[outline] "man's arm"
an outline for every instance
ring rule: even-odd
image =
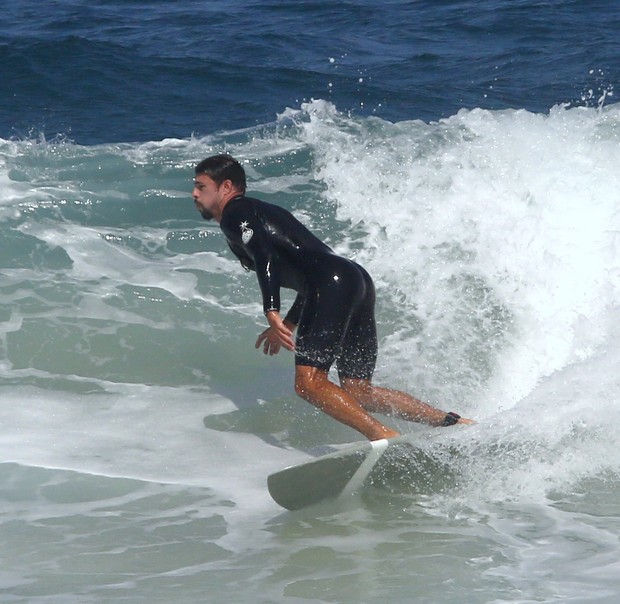
[[[229,241],[230,249],[240,248],[251,261],[250,267],[255,270],[263,299],[263,309],[265,313],[272,310],[280,310],[280,278],[279,257],[268,234],[265,230],[262,222],[257,216],[250,199],[247,198],[234,203],[223,216],[220,226]]]

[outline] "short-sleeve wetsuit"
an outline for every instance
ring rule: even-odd
[[[223,211],[220,226],[231,249],[245,268],[256,272],[263,299],[264,313],[273,310],[280,311],[280,287],[296,290],[298,295],[285,318],[297,326],[295,364],[328,370],[335,362],[340,378],[370,379],[374,371],[377,354],[377,338],[374,312],[375,292],[371,277],[361,266],[336,254],[313,234],[288,211],[278,206],[245,196],[239,196],[228,202]]]

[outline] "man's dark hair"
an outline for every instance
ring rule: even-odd
[[[211,178],[219,187],[225,180],[230,180],[235,187],[243,194],[246,190],[246,177],[245,172],[240,163],[231,156],[227,154],[221,154],[206,158],[199,163],[195,168],[196,175],[201,174],[205,174]]]

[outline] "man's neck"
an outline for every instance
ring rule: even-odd
[[[238,190],[235,190],[230,192],[230,193],[223,197],[220,203],[220,218],[223,213],[227,205],[233,200],[244,195],[245,194]]]

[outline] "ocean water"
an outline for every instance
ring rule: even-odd
[[[85,603],[120,602],[351,602],[444,603],[617,602],[620,589],[620,351],[620,109],[614,95],[620,75],[619,3],[571,1],[315,2],[177,2],[59,0],[44,5],[18,0],[3,2],[0,24],[0,602]],[[191,200],[193,165],[203,157],[223,150],[244,162],[252,194],[287,207],[338,251],[364,264],[377,282],[380,353],[375,382],[400,388],[480,421],[474,426],[441,430],[385,420],[414,437],[433,462],[423,483],[405,470],[381,477],[352,499],[294,513],[284,512],[267,495],[267,474],[360,438],[294,396],[290,354],[267,358],[253,348],[264,323],[255,277],[245,273],[227,250],[217,225],[200,220]]]

